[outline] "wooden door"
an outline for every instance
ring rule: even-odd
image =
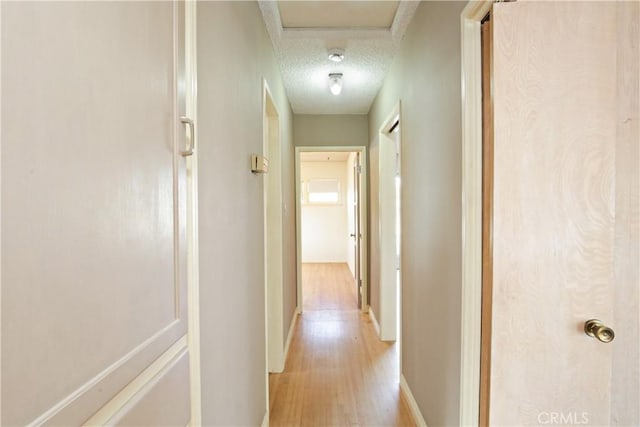
[[[523,2],[495,3],[492,14],[494,127],[493,204],[493,288],[489,425],[614,425],[612,402],[631,392],[636,398],[624,411],[627,415],[637,408],[637,387],[612,388],[612,373],[623,367],[611,365],[615,352],[631,352],[626,368],[638,378],[637,259],[630,263],[628,249],[637,248],[638,200],[638,126],[638,91],[637,6],[632,7],[633,13],[620,13],[621,4],[602,2]],[[594,317],[615,329],[616,338],[608,345],[584,334],[585,322]],[[625,308],[637,314],[631,322],[617,322],[616,294],[635,295],[635,301],[627,301]],[[616,234],[619,228],[631,233],[623,248]]]
[[[165,425],[187,425],[190,411],[189,362],[187,340],[186,217],[186,160],[179,154],[185,146],[185,129],[179,118],[184,112],[184,2],[2,2],[2,12],[2,356],[2,425],[78,425],[82,424]]]

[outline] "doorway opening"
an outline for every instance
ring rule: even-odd
[[[303,265],[314,264],[343,264],[345,269],[353,279],[349,297],[353,299],[353,305],[366,313],[368,306],[366,272],[366,195],[366,147],[297,147],[295,161],[296,168],[297,258],[297,272],[298,312],[302,313],[307,303],[307,297],[312,298],[315,305],[324,296],[307,293],[304,288]]]

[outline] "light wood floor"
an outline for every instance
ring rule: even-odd
[[[346,264],[303,264],[303,313],[299,318],[292,340],[284,372],[270,375],[270,426],[414,426],[405,401],[401,398],[399,386],[398,361],[396,345],[379,341],[369,317],[358,311],[354,280]]]

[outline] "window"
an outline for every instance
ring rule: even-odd
[[[309,204],[327,204],[334,205],[340,203],[340,181],[337,179],[311,179],[307,181],[306,186],[303,185],[303,201],[305,201]]]

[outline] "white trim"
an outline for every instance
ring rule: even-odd
[[[301,210],[302,206],[301,199],[303,190],[300,186],[301,175],[300,170],[300,151],[298,147],[295,147],[294,161],[295,183],[294,181],[295,195],[295,199],[296,231],[296,311],[298,314],[302,314],[303,301],[302,290],[302,270],[301,263],[302,256],[301,233]],[[266,2],[260,2],[261,4]]]
[[[269,411],[267,411],[264,416],[263,419],[262,424],[261,422],[261,427],[268,427],[269,425]]]
[[[374,327],[377,336],[380,337],[380,326],[375,316],[373,309],[370,307],[368,313]]]
[[[201,385],[200,332],[199,266],[198,215],[198,150],[196,149],[191,157],[187,157],[187,170],[191,171],[187,175],[188,192],[187,199],[189,217],[187,227],[188,247],[188,332],[187,336],[189,349],[190,381],[190,425],[197,426],[202,424]],[[198,141],[197,97],[197,1],[187,0],[185,4],[185,45],[186,115],[194,120],[195,141]]]
[[[277,152],[277,157],[270,158],[270,173],[260,175],[263,180],[263,242],[264,256],[263,260],[264,274],[265,357],[265,417],[268,426],[269,408],[269,372],[283,372],[285,363],[285,356],[283,307],[284,303],[283,266],[283,249],[282,182],[281,133],[280,115],[267,82],[263,77],[262,85],[263,155],[269,159],[272,149]],[[277,214],[270,216],[269,202],[277,207]],[[272,138],[274,128],[277,132],[275,143]],[[275,173],[276,183],[272,181]],[[273,142],[276,146],[272,147]]]
[[[286,361],[288,357],[288,354],[290,346],[298,319],[298,315],[297,311],[294,311],[290,324],[290,326],[287,337],[284,350],[284,363],[286,367]]]
[[[400,375],[400,387],[401,391],[409,407],[410,413],[417,427],[427,427],[426,422],[412,393],[404,375]]]
[[[188,345],[187,336],[185,335],[175,343],[164,353],[135,378],[125,387],[83,424],[89,426],[101,426],[108,425],[125,407],[134,398],[158,377],[173,367],[178,360],[183,357],[188,350]]]
[[[350,27],[332,28],[283,28],[277,1],[259,0],[258,4],[271,39],[277,52],[281,51],[281,40],[286,39],[312,38],[327,39],[370,39],[389,40],[396,44],[400,42],[420,2],[406,1],[401,1],[395,14],[394,19],[390,27],[379,27],[357,28]]]
[[[2,419],[2,406],[1,402],[3,402],[2,395],[3,397],[2,383],[3,385],[2,376],[2,351],[0,351],[0,423]],[[2,279],[2,246],[0,243],[0,319],[2,319]],[[2,59],[0,54],[0,93],[2,93],[2,81],[1,77],[2,71]],[[2,224],[2,193],[0,190],[0,224]],[[0,130],[2,127],[2,102],[0,102]],[[0,33],[1,35],[2,19],[2,8],[0,4]],[[1,350],[3,341],[2,340],[2,329],[0,326],[0,350]],[[0,134],[0,160],[2,157],[2,138]],[[2,180],[2,167],[0,161],[0,188],[2,188],[1,182]],[[0,225],[0,242],[2,242],[2,228]]]
[[[491,9],[492,1],[470,1],[461,14],[462,114],[463,163],[462,190],[463,203],[462,218],[462,302],[461,338],[460,421],[461,426],[477,426],[479,421],[480,357],[481,345],[482,245],[481,247],[482,231],[482,99],[481,27],[481,21]]]
[[[395,251],[395,238],[392,242],[393,248],[389,251],[389,243],[382,231],[383,225],[380,220],[383,216],[382,197],[379,197],[378,208],[378,224],[373,224],[378,234],[379,249],[378,257],[380,261],[378,266],[379,288],[380,313],[380,329],[379,336],[382,341],[398,341],[398,293],[396,288],[399,284],[396,279],[397,275]],[[401,102],[398,100],[380,127],[378,133],[379,146],[378,151],[378,192],[381,193],[380,177],[381,165],[384,160],[382,144],[389,144],[393,142],[388,135],[394,124],[399,121],[399,125],[402,129],[401,110]],[[402,132],[400,128],[400,140],[402,139]],[[392,258],[388,257],[388,253],[393,254]],[[400,172],[402,175],[402,169],[400,165]],[[393,264],[390,268],[388,264]]]
[[[356,40],[361,39],[369,40],[373,39],[392,40],[392,31],[388,28],[373,27],[367,28],[305,28],[292,28],[282,28],[280,34],[282,39],[331,39],[335,38]]]
[[[280,144],[280,116],[275,103],[267,81],[263,78],[263,156],[269,159],[270,169],[269,173],[260,175],[263,179],[264,203],[263,209],[264,221],[264,228],[265,320],[267,347],[267,377],[269,372],[281,372],[284,368],[284,345],[285,337],[283,313],[283,272],[282,261],[283,257],[282,222],[282,168]],[[268,158],[273,148],[271,135],[274,128],[278,132],[274,150],[278,153],[277,157]],[[275,217],[269,218],[269,205],[277,206]],[[274,175],[277,182],[271,182]]]
[[[407,29],[420,3],[419,1],[400,1],[392,24],[390,29],[393,42],[399,44],[404,36]]]
[[[169,324],[147,339],[121,358],[116,361],[44,412],[37,418],[29,423],[29,425],[55,424],[55,418],[64,411],[69,411],[72,405],[77,404],[78,399],[98,388],[103,381],[108,381],[110,377],[116,378],[116,381],[121,381],[119,372],[127,367],[142,368],[147,366],[147,361],[154,360],[161,357],[165,348],[171,348],[171,343],[175,340],[180,340],[180,335],[176,336],[176,329],[180,328],[181,319],[175,319]]]
[[[362,304],[361,311],[366,314],[369,310],[368,299],[368,276],[367,272],[368,262],[368,252],[367,248],[368,242],[367,222],[368,205],[367,166],[368,162],[367,153],[367,146],[348,146],[339,145],[335,146],[301,146],[295,147],[295,158],[294,162],[295,166],[296,222],[296,253],[297,303],[297,312],[301,315],[303,302],[302,287],[301,213],[300,163],[300,152],[359,152],[361,156],[362,173],[361,184],[360,205],[362,238],[361,257],[362,291]]]

